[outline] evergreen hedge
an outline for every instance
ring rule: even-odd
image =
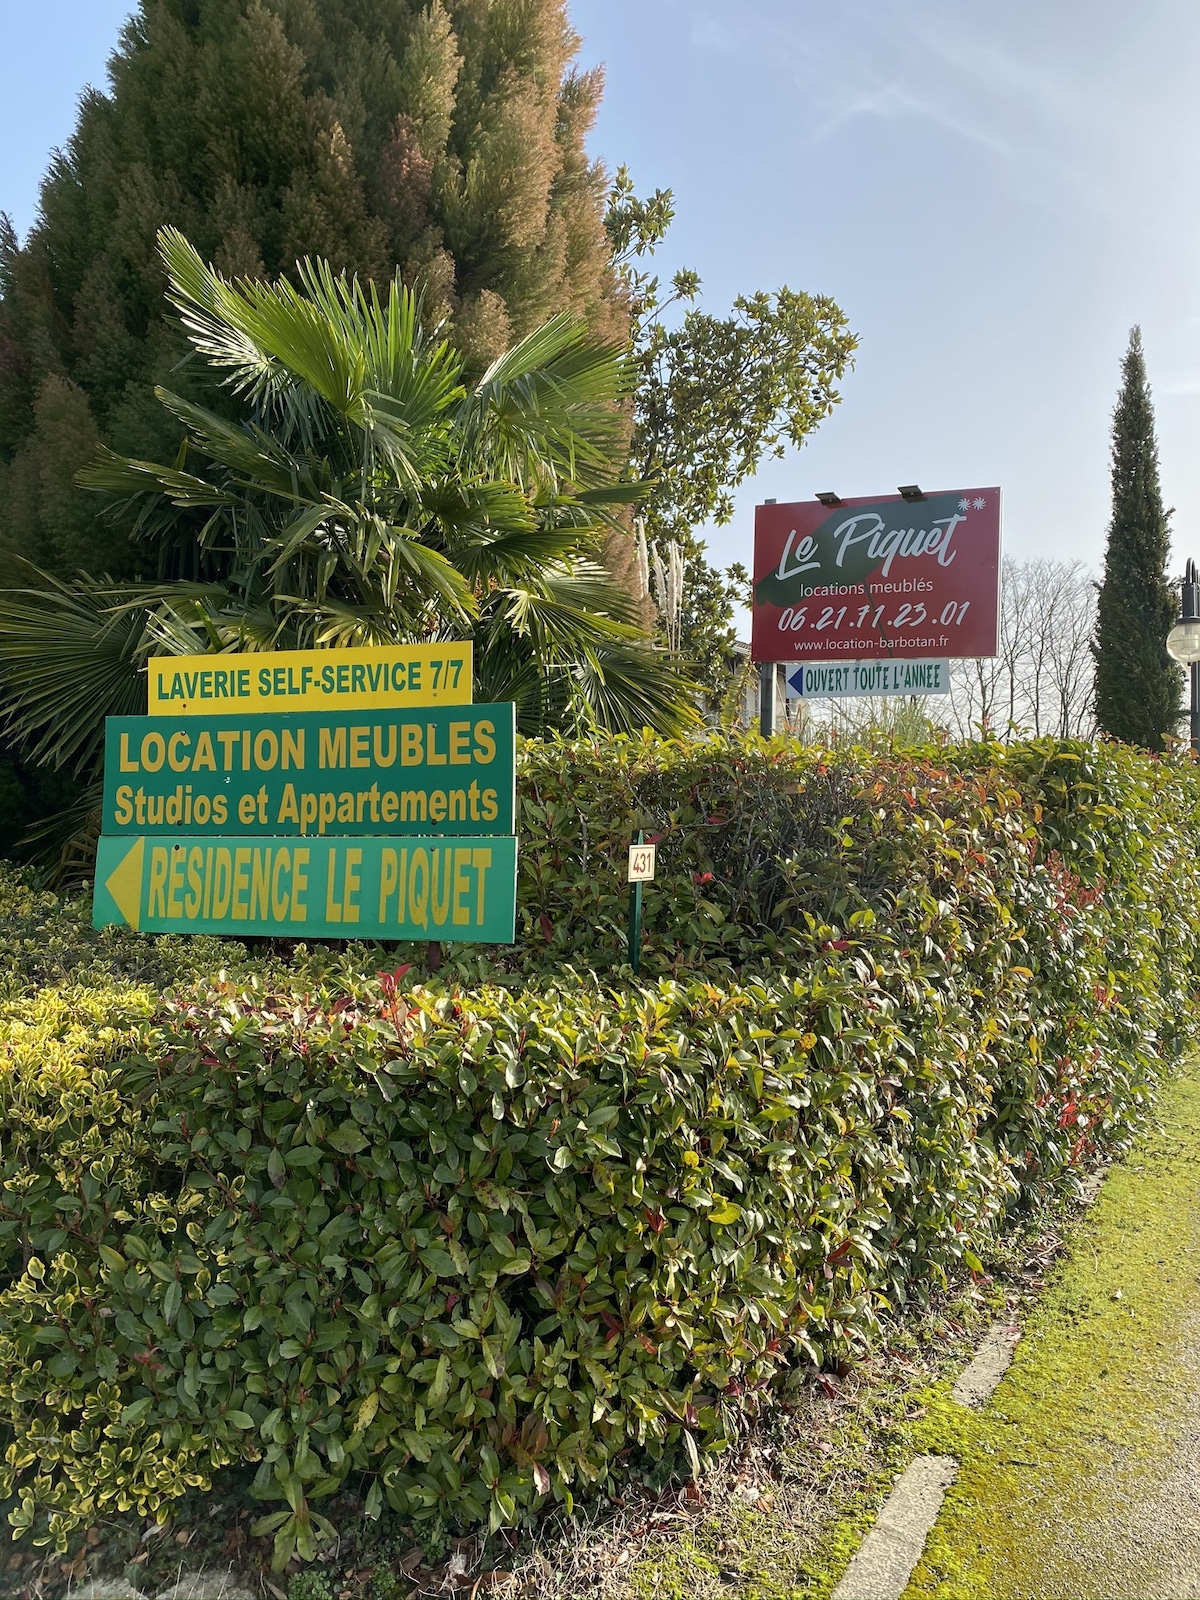
[[[321,1503],[344,1486],[422,1526],[513,1523],[539,1507],[718,1451],[816,1365],[853,1359],[879,1324],[965,1268],[1011,1210],[1128,1138],[1161,1071],[1194,1041],[1200,787],[1193,764],[1086,745],[976,746],[901,755],[821,754],[786,744],[612,742],[526,749],[522,763],[521,941],[508,952],[465,952],[426,982],[367,947],[255,956],[235,944],[90,933],[77,909],[3,879],[7,931],[0,943],[0,1418],[13,1523],[52,1540],[113,1507],[157,1512],[225,1467],[251,1472],[281,1563],[331,1532]],[[662,834],[642,982],[623,967],[624,847],[634,825]]]

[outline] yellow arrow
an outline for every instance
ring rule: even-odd
[[[136,932],[139,928],[145,839],[140,836],[131,849],[105,881],[105,887],[127,923]]]

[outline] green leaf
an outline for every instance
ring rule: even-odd
[[[263,1537],[276,1531],[292,1514],[288,1508],[280,1511],[272,1512],[254,1521],[251,1525],[249,1531],[252,1537]]]
[[[451,1367],[448,1356],[444,1354],[438,1360],[436,1371],[427,1393],[427,1404],[430,1409],[434,1409],[442,1405],[449,1394]]]
[[[501,1378],[505,1370],[505,1350],[503,1338],[484,1336],[481,1341],[485,1364],[490,1375],[495,1379]]]
[[[310,1170],[320,1165],[322,1158],[320,1150],[312,1146],[307,1145],[295,1146],[288,1151],[285,1158],[287,1167],[291,1169],[296,1168]]]
[[[356,1123],[350,1121],[331,1131],[327,1136],[327,1142],[341,1154],[352,1155],[359,1153],[369,1145],[369,1140]]]
[[[420,1259],[427,1269],[433,1272],[439,1277],[452,1277],[456,1275],[459,1269],[448,1251],[441,1248],[431,1247],[420,1251]]]

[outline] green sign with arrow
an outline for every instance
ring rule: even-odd
[[[141,931],[189,933],[512,943],[515,929],[516,837],[316,838],[177,836],[165,840],[106,836],[99,840],[93,919],[96,926],[124,924]]]

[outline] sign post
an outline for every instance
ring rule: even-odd
[[[141,931],[413,940],[511,943],[515,935],[515,708],[512,703],[473,705],[471,644],[447,644],[154,659],[150,663],[150,716],[108,718],[102,826],[92,911],[96,927],[122,923]]]
[[[833,505],[819,501],[761,505],[756,509],[751,657],[757,662],[821,663],[952,659],[995,656],[998,636],[1000,533],[1000,491],[995,487],[844,500]]]
[[[628,880],[631,886],[629,912],[628,953],[631,966],[636,977],[640,972],[643,883],[654,880],[656,864],[656,845],[643,843],[643,830],[638,830],[629,850],[628,865]]]

